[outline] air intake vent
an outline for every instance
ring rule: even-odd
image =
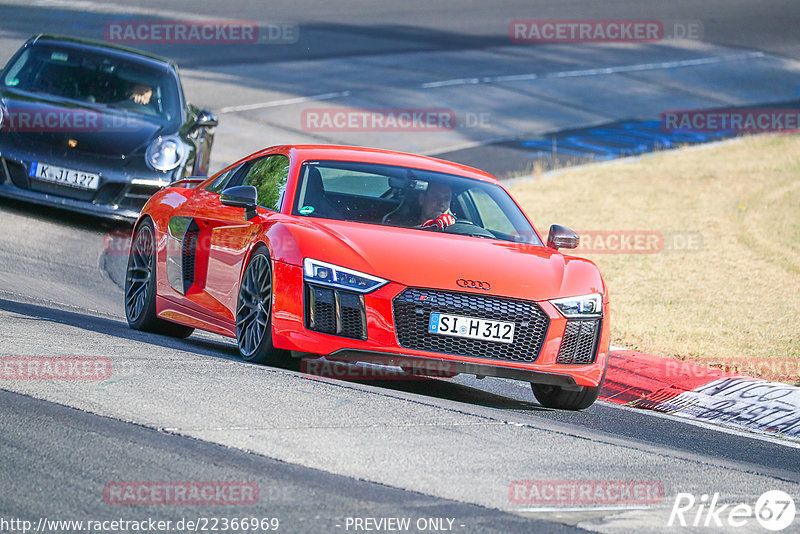
[[[366,315],[363,295],[353,292],[314,285],[306,284],[306,325],[310,330],[357,339],[367,339],[366,320]]]
[[[568,320],[556,362],[563,364],[592,364],[595,360],[597,343],[599,339],[601,319],[593,319],[591,320]]]
[[[193,219],[184,236],[182,248],[182,268],[184,295],[187,292],[194,282],[195,268],[197,247],[200,230],[196,222]]]

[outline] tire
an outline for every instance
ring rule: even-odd
[[[565,390],[559,386],[531,383],[531,387],[537,401],[543,406],[549,408],[568,410],[582,410],[587,408],[593,404],[598,397],[602,387],[602,381],[601,384],[595,387],[585,387],[579,391],[575,391]]]
[[[125,277],[124,300],[126,317],[130,327],[137,330],[162,334],[178,338],[186,338],[193,332],[193,328],[166,321],[157,317],[155,298],[157,280],[156,279],[155,233],[152,222],[148,219],[144,219],[137,227],[131,242],[131,248]]]
[[[242,359],[249,362],[272,365],[285,363],[287,352],[274,348],[272,337],[272,288],[273,280],[271,264],[266,247],[262,246],[252,254],[241,280],[237,303],[236,322],[236,333],[239,352]]]

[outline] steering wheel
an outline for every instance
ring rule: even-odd
[[[467,235],[477,237],[495,238],[496,236],[484,228],[477,225],[471,221],[466,219],[456,219],[455,223],[445,228],[444,232],[462,235]]]

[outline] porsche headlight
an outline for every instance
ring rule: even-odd
[[[597,293],[581,296],[556,299],[548,301],[553,305],[567,318],[593,318],[602,316],[602,295]]]
[[[350,269],[313,259],[309,258],[304,258],[304,279],[308,282],[355,291],[362,293],[369,293],[388,283],[387,280]]]
[[[153,141],[147,149],[146,154],[146,160],[148,165],[153,169],[164,172],[174,169],[180,165],[184,159],[186,152],[185,146],[179,137],[174,135],[159,137]]]

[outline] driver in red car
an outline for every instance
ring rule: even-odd
[[[420,228],[437,228],[442,231],[457,221],[449,210],[452,196],[452,189],[448,184],[431,182],[424,194],[419,197],[421,209],[420,214]]]

